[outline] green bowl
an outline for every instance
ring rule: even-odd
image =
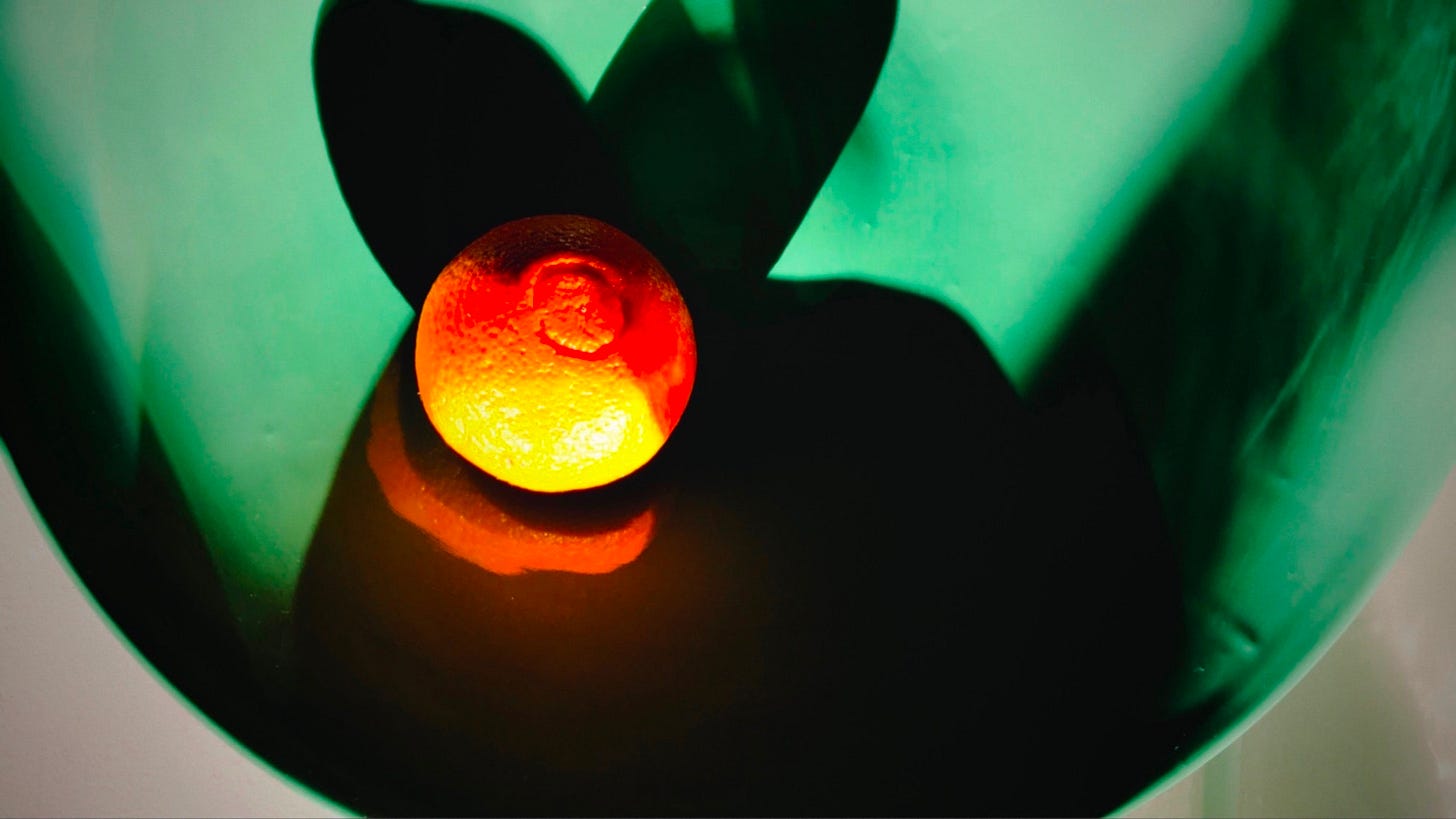
[[[1448,322],[1419,305],[1456,297],[1441,243],[1456,227],[1450,194],[1456,125],[1447,70],[1456,16],[1443,2],[1289,7],[1282,3],[800,4],[658,0],[648,6],[501,2],[460,4],[0,4],[0,165],[5,171],[3,443],[59,548],[125,640],[213,722],[278,770],[348,809],[369,813],[1107,814],[1136,803],[1201,763],[1277,700],[1351,619],[1456,462],[1456,349]],[[420,419],[408,365],[414,307],[444,255],[508,217],[568,210],[612,218],[661,256],[687,293],[705,355],[682,430],[651,466],[609,491],[547,502],[462,470]],[[372,452],[387,417],[423,481],[547,531],[603,531],[650,509],[656,535],[638,560],[612,574],[496,576],[450,556],[392,506]]]

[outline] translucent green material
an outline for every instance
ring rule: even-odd
[[[1119,240],[1276,28],[1285,4],[1250,0],[1189,3],[952,2],[903,3],[894,46],[864,119],[774,273],[794,280],[846,269],[872,280],[931,294],[956,308],[980,331],[1015,384],[1029,384],[1048,350],[1074,316]]]
[[[807,634],[846,632],[798,610],[798,598],[835,602],[851,624],[865,611],[930,611],[955,575],[942,555],[931,578],[888,560],[889,591],[875,588],[869,561],[820,573],[749,547],[763,542],[832,552],[837,538],[944,545],[932,522],[961,510],[987,576],[965,571],[968,605],[1006,603],[945,645],[993,666],[1009,656],[1040,676],[1008,694],[1032,728],[983,753],[982,809],[1016,813],[1017,798],[1051,813],[1109,810],[1216,749],[1291,682],[1351,617],[1456,460],[1456,349],[1451,234],[1453,12],[1434,2],[1385,16],[1382,3],[1294,7],[1279,3],[901,3],[869,106],[835,161],[862,78],[805,70],[836,50],[749,0],[569,5],[502,1],[448,5],[494,15],[421,16],[555,58],[573,96],[554,111],[593,123],[623,164],[604,173],[600,201],[664,258],[698,306],[705,334],[741,356],[705,369],[701,431],[664,459],[682,505],[729,534],[707,535],[679,515],[647,559],[650,601],[673,600],[670,567],[699,572],[714,548],[742,605],[724,608],[721,634],[751,634],[778,615]],[[396,200],[426,152],[392,155],[369,118],[402,111],[414,88],[355,85],[378,48],[367,20],[314,73],[320,10],[301,5],[10,2],[0,3],[0,164],[6,175],[7,374],[33,401],[6,404],[2,434],[60,545],[128,636],[199,706],[290,774],[354,806],[399,813],[477,796],[448,771],[450,754],[479,740],[433,710],[496,680],[456,654],[491,627],[476,602],[516,598],[510,587],[453,568],[388,513],[363,457],[377,378],[399,349],[430,254],[411,255],[410,213],[491,214],[571,186],[575,154],[528,192],[532,171],[495,156],[520,199]],[[328,721],[355,719],[443,770],[416,772],[440,801],[410,802],[371,753]],[[1026,549],[980,535],[999,473],[1022,494],[1044,483],[1051,507],[1026,516]],[[856,412],[894,420],[928,457],[873,448],[855,465]],[[953,462],[951,484],[918,486],[922,473],[854,475],[864,465],[925,467],[937,452],[973,453],[985,443],[989,460]],[[451,648],[368,629],[405,610],[460,637]],[[1015,762],[1061,756],[1092,778],[1077,792],[1005,784],[1058,773]],[[1129,540],[1109,546],[1046,534],[1090,508]],[[831,22],[872,42],[881,33],[871,5]],[[766,651],[814,679],[793,642],[767,630]],[[692,642],[674,644],[660,662],[697,682]],[[794,399],[762,404],[711,390],[752,392],[758,378]],[[1147,719],[1103,737],[1098,705]],[[878,332],[926,353],[908,361],[873,345]],[[1119,620],[1108,595],[1164,621]],[[206,640],[220,659],[209,670],[185,650]],[[419,649],[424,660],[392,677],[390,658]],[[786,350],[757,373],[746,355],[776,348]],[[861,385],[845,350],[871,363]],[[320,691],[356,697],[335,713]],[[875,391],[882,382],[903,385],[905,401]],[[755,657],[752,647],[727,639],[730,656]],[[443,160],[473,136],[450,133]],[[875,490],[846,511],[829,504]],[[781,445],[759,449],[747,429]]]
[[[318,131],[306,59],[316,13],[303,6],[264,16],[238,5],[54,4],[17,0],[4,6],[6,110],[0,120],[0,157],[79,284],[119,358],[136,363],[117,368],[119,400],[151,410],[243,618],[255,624],[286,610],[289,590],[351,416],[406,316],[347,219]],[[976,3],[907,5],[879,95],[775,275],[800,279],[824,271],[850,271],[938,296],[974,321],[1017,383],[1025,381],[1042,348],[1064,322],[1110,239],[1118,233],[1228,80],[1206,82],[1216,67],[1231,77],[1272,27],[1273,11],[1232,4],[1122,6],[1110,18],[1091,5],[1077,14]],[[558,4],[489,3],[545,42],[584,91],[592,88],[635,17],[627,4],[604,5],[585,15]],[[967,72],[983,72],[997,96],[976,98],[970,110],[934,97],[969,81]],[[1145,49],[1100,50],[1097,38],[1125,37],[1131,23]],[[955,29],[975,32],[946,51],[923,38]],[[1040,53],[1052,59],[1032,72],[1017,67]],[[1057,125],[1078,110],[1076,129]],[[1160,85],[1143,83],[1155,65]]]
[[[245,628],[255,630],[287,611],[294,579],[349,425],[387,350],[409,315],[354,229],[334,181],[318,126],[308,56],[317,11],[294,3],[267,14],[236,4],[77,3],[18,2],[0,9],[5,107],[0,117],[0,159],[80,288],[117,358],[118,402],[149,411]]]
[[[1449,207],[1433,219],[1433,242],[1420,242],[1409,260],[1403,258],[1344,328],[1344,344],[1319,352],[1299,377],[1309,398],[1285,434],[1255,446],[1268,454],[1246,460],[1239,505],[1219,544],[1233,556],[1196,583],[1202,601],[1193,604],[1205,618],[1198,634],[1203,642],[1183,693],[1186,702],[1216,702],[1217,716],[1201,750],[1159,783],[1167,785],[1223,748],[1297,682],[1357,612],[1385,568],[1412,533],[1456,459],[1456,435],[1452,435],[1451,407],[1456,406],[1456,371],[1444,357],[1456,347],[1456,324],[1449,307],[1456,302],[1456,213]]]
[[[1154,212],[1129,241],[1093,309],[1093,322],[1126,389],[1130,414],[1141,427],[1172,523],[1181,534],[1190,645],[1178,696],[1178,707],[1208,709],[1212,726],[1231,725],[1258,707],[1350,619],[1397,548],[1408,539],[1456,458],[1456,380],[1449,308],[1456,276],[1449,244],[1456,98],[1448,76],[1456,24],[1444,3],[1415,3],[1399,16],[1375,6],[1295,11],[1274,48],[1321,71],[1270,58],[1246,79],[1240,94],[1163,192]]]

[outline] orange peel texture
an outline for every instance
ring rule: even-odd
[[[400,373],[393,362],[382,377],[371,411],[367,460],[393,512],[433,538],[447,552],[495,574],[514,575],[529,571],[558,571],[591,574],[606,574],[635,560],[647,546],[654,530],[655,515],[651,507],[606,526],[549,528],[519,518],[492,500],[489,493],[474,485],[466,473],[437,457],[444,449],[418,451],[420,463],[411,457],[411,443],[398,407]]]
[[[686,408],[696,369],[696,347],[691,320],[681,294],[664,268],[642,245],[608,224],[583,216],[553,215],[527,218],[497,227],[472,243],[443,269],[424,301],[417,332],[415,362],[421,399],[431,423],[449,447],[486,473],[518,487],[539,492],[561,492],[601,486],[631,474],[649,461],[665,443]]]

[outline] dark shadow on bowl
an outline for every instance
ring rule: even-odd
[[[366,243],[408,303],[417,310],[438,273],[463,248],[491,228],[514,219],[546,213],[577,213],[616,223],[622,218],[621,190],[574,84],[541,46],[508,24],[475,12],[397,0],[342,0],[325,8],[315,38],[313,65],[320,119],[341,191]]]
[[[375,256],[407,301],[418,309],[437,273],[467,244],[505,221],[540,214],[576,212],[620,227],[650,248],[672,272],[693,311],[737,302],[751,293],[787,244],[864,110],[888,48],[897,8],[893,0],[841,4],[818,0],[788,4],[747,0],[733,3],[731,31],[701,31],[678,0],[653,1],[631,31],[587,104],[544,48],[511,25],[483,14],[398,0],[341,0],[324,8],[316,38],[313,64],[320,116],[334,169],[350,211]]]
[[[388,782],[397,790],[377,800],[332,793],[365,812],[518,815],[873,815],[1085,814],[1109,811],[1176,760],[1176,736],[1160,711],[1179,635],[1176,566],[1145,469],[1109,396],[1069,390],[1042,414],[1027,412],[973,332],[956,315],[925,299],[861,284],[765,285],[731,332],[700,337],[702,364],[690,411],[662,453],[638,475],[659,514],[651,541],[636,559],[609,573],[531,572],[505,577],[455,557],[424,529],[396,514],[369,455],[371,416],[363,416],[348,446],[299,583],[295,623],[301,701],[317,721],[316,741],[371,785]],[[398,414],[415,446],[440,447],[418,409]],[[374,400],[419,403],[403,377]],[[1056,768],[1059,786],[1047,788],[1044,772]]]
[[[786,247],[858,123],[878,79],[898,15],[896,0],[803,0],[791,4],[769,0],[734,0],[730,28],[694,19],[679,0],[659,0],[650,4],[625,40],[591,97],[589,109],[626,182],[634,217],[633,231],[676,275],[691,308],[735,306],[750,295]]]

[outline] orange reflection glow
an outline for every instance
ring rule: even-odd
[[[552,527],[533,523],[509,512],[493,499],[481,478],[433,439],[434,452],[427,446],[411,448],[400,411],[401,394],[399,364],[393,361],[381,379],[371,410],[367,459],[393,511],[436,539],[446,551],[493,573],[511,575],[530,570],[550,570],[592,574],[608,573],[636,559],[646,547],[654,528],[654,513],[650,507],[627,519],[603,526]]]
[[[555,215],[520,220],[495,228],[466,248],[440,273],[421,309],[415,360],[421,398],[431,423],[450,447],[479,468],[507,483],[538,492],[560,492],[601,486],[633,473],[656,454],[679,421],[691,391],[696,365],[696,346],[686,306],[670,276],[644,247],[611,226],[587,217]]]

